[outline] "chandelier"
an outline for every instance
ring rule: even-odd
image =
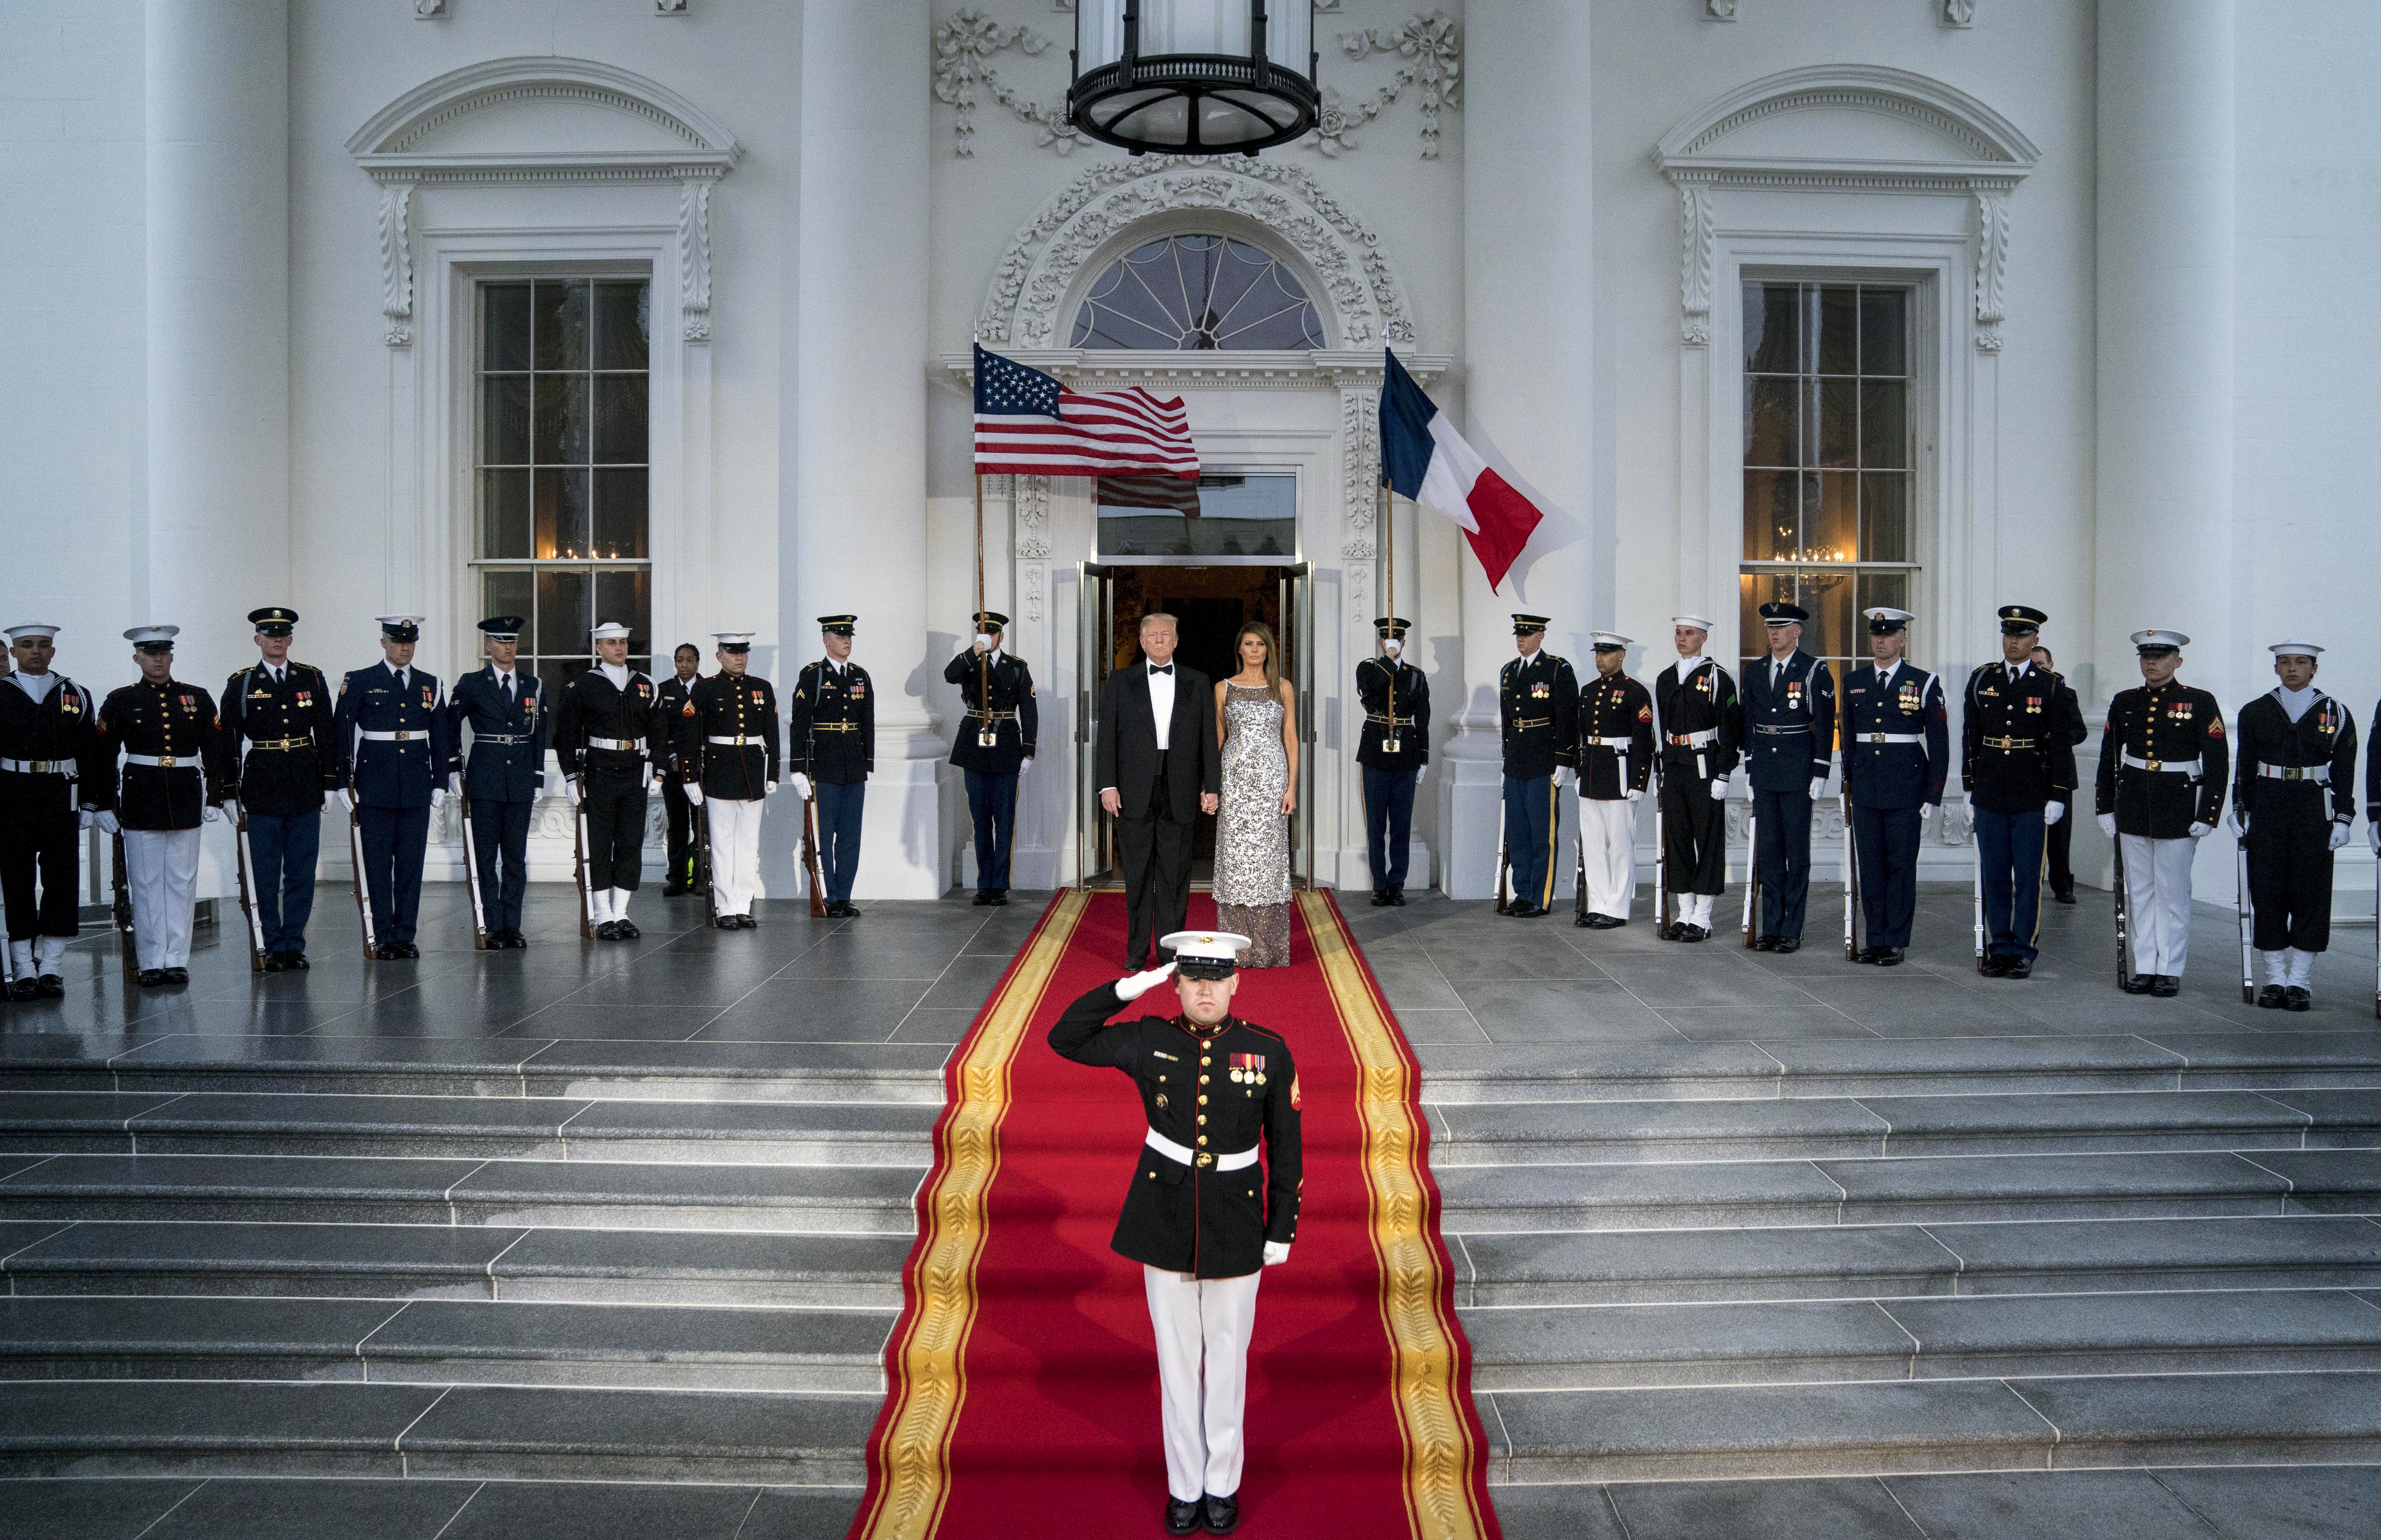
[[[1068,95],[1068,120],[1084,134],[1133,153],[1247,154],[1297,139],[1314,128],[1320,108],[1311,0],[1078,0],[1074,75]]]

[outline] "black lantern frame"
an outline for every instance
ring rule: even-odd
[[[1246,55],[1191,53],[1145,54],[1141,50],[1142,0],[1122,0],[1122,56],[1083,70],[1080,34],[1070,57],[1075,72],[1067,97],[1068,120],[1079,132],[1137,155],[1152,153],[1194,155],[1247,154],[1294,141],[1312,131],[1319,120],[1322,95],[1314,78],[1320,55],[1310,48],[1304,75],[1269,55],[1267,0],[1251,0],[1251,50]],[[1227,139],[1212,139],[1209,131],[1236,125],[1245,130]],[[1093,11],[1102,0],[1078,0],[1079,16]],[[1312,0],[1286,0],[1311,7]]]

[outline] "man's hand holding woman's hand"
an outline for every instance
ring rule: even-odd
[[[1202,812],[1212,815],[1218,812],[1220,801],[1219,796],[1215,792],[1202,793],[1201,804]]]
[[[1129,1003],[1169,978],[1175,972],[1176,963],[1168,962],[1160,967],[1137,973],[1117,981],[1114,987],[1119,1003]]]

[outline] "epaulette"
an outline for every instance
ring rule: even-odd
[[[1243,1020],[1239,1023],[1241,1027],[1283,1043],[1287,1046],[1287,1041],[1280,1033],[1253,1022]]]

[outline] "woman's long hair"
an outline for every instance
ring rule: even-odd
[[[1252,619],[1244,623],[1236,634],[1233,645],[1234,675],[1246,666],[1241,652],[1241,642],[1252,634],[1262,641],[1265,648],[1264,669],[1266,690],[1271,699],[1279,703],[1283,702],[1281,654],[1273,631],[1264,621]]]

